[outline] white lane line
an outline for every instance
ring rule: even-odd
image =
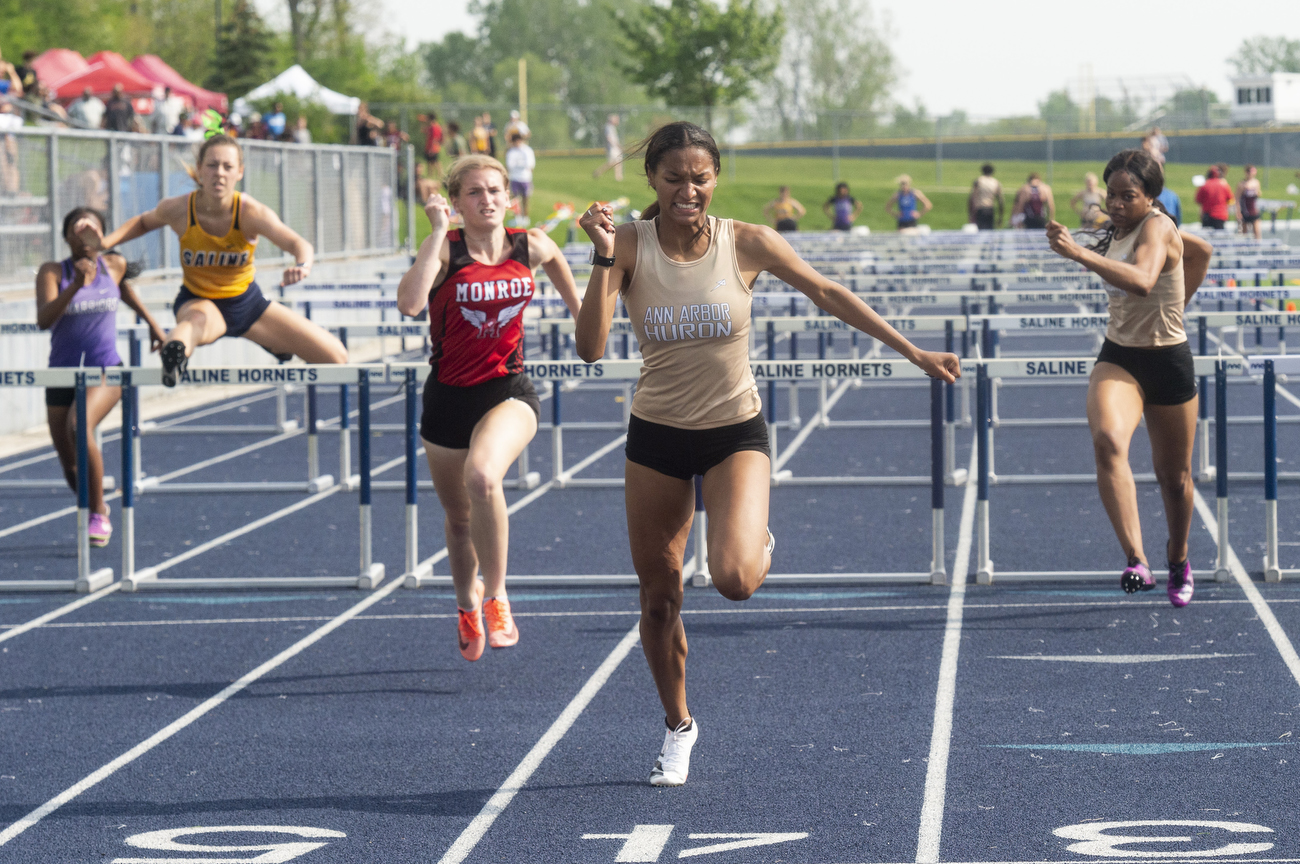
[[[958,542],[953,563],[947,613],[930,747],[920,820],[916,858],[917,864],[934,864],[938,861],[944,813],[947,774],[952,731],[964,602],[974,526],[977,491],[977,451],[973,441],[959,528]]]
[[[781,470],[784,466],[795,454],[815,429],[820,428],[820,424],[824,417],[828,418],[830,410],[834,407],[853,383],[851,379],[845,379],[827,399],[824,413],[820,408],[804,426],[779,457],[773,467],[774,471]]]
[[[35,809],[0,832],[0,846],[4,845],[61,807],[166,741],[261,678],[297,655],[367,609],[384,599],[402,584],[402,580],[393,580],[304,638],[260,665],[151,736]]]
[[[1230,543],[1228,551],[1229,568],[1236,582],[1246,596],[1269,635],[1295,681],[1300,685],[1300,659],[1291,641],[1242,565]],[[1218,536],[1216,516],[1201,493],[1194,488],[1194,500],[1196,508],[1211,536],[1217,541]]]
[[[48,622],[70,613],[102,598],[118,590],[121,586],[121,582],[116,582],[98,591],[89,594],[73,602],[46,613],[25,623],[13,627],[0,634],[0,643],[9,640],[44,625]]]
[[[443,856],[439,860],[438,864],[458,864],[466,858],[552,750],[560,741],[639,640],[639,622],[632,627],[577,694]]]

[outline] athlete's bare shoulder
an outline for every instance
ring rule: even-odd
[[[186,194],[166,198],[159,202],[153,212],[159,220],[174,227],[177,222],[185,221],[188,217],[188,207],[190,195]]]
[[[539,227],[528,228],[527,234],[529,247],[529,263],[531,267],[536,267],[563,255],[558,245],[548,234]]]
[[[793,250],[785,238],[771,226],[733,220],[733,231],[738,252],[749,257],[778,257]]]

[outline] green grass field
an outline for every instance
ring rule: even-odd
[[[852,194],[865,205],[857,224],[866,224],[874,232],[895,230],[884,206],[896,188],[895,178],[904,172],[912,176],[914,186],[926,194],[935,207],[922,221],[935,229],[958,229],[967,221],[966,203],[970,185],[979,172],[980,161],[944,160],[942,185],[936,181],[935,161],[891,159],[840,159],[840,179],[850,184]],[[832,224],[820,209],[833,190],[832,162],[830,158],[737,156],[734,168],[726,157],[710,213],[751,222],[763,222],[762,206],[776,195],[778,185],[791,185],[792,194],[810,211],[799,227],[808,231],[829,230]],[[615,182],[612,172],[595,181],[590,173],[602,163],[601,157],[542,157],[538,158],[531,212],[534,222],[545,218],[557,202],[571,202],[579,211],[593,200],[609,200],[626,195],[638,210],[654,200],[638,163],[627,163],[624,182]],[[1057,204],[1057,219],[1072,227],[1079,227],[1078,217],[1069,206],[1069,199],[1082,188],[1086,171],[1101,173],[1105,163],[1055,162],[1050,181]],[[1185,219],[1199,219],[1199,211],[1194,202],[1193,176],[1206,170],[1204,165],[1168,164],[1166,181],[1182,198]],[[1048,178],[1047,163],[1007,161],[994,163],[1006,194],[1007,218],[1016,191],[1032,170]],[[430,232],[427,220],[421,212],[416,218],[420,240]],[[563,225],[552,235],[562,243],[567,228]],[[1228,177],[1234,185],[1240,180],[1239,170]]]

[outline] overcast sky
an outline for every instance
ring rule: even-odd
[[[1227,98],[1230,92],[1228,59],[1243,39],[1264,33],[1300,39],[1300,4],[1295,0],[1254,0],[1239,7],[1219,0],[1129,0],[1123,4],[1051,2],[1037,0],[871,0],[878,18],[889,17],[893,36],[890,43],[905,77],[895,97],[909,103],[918,97],[932,113],[944,114],[959,108],[973,115],[1033,114],[1048,91],[1078,84],[1088,64],[1095,80],[1138,79],[1156,76],[1182,76]],[[383,0],[383,27],[390,32],[405,34],[409,45],[439,39],[452,29],[472,33],[476,22],[467,12],[468,0]]]

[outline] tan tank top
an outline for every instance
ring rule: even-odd
[[[1164,347],[1186,342],[1187,338],[1183,323],[1183,315],[1185,304],[1184,269],[1181,259],[1175,268],[1159,275],[1154,288],[1146,297],[1140,297],[1107,284],[1110,318],[1106,336],[1111,341],[1127,347],[1148,348]],[[1168,219],[1163,213],[1153,210],[1138,226],[1122,239],[1112,240],[1105,257],[1134,264],[1136,242],[1146,221],[1153,218]]]
[[[746,421],[760,412],[761,403],[749,363],[751,294],[738,269],[732,220],[709,217],[711,244],[702,258],[688,263],[671,260],[659,246],[655,221],[635,221],[638,239],[637,261],[624,302],[639,342],[643,363],[631,411],[643,420],[684,429],[709,429]]]

